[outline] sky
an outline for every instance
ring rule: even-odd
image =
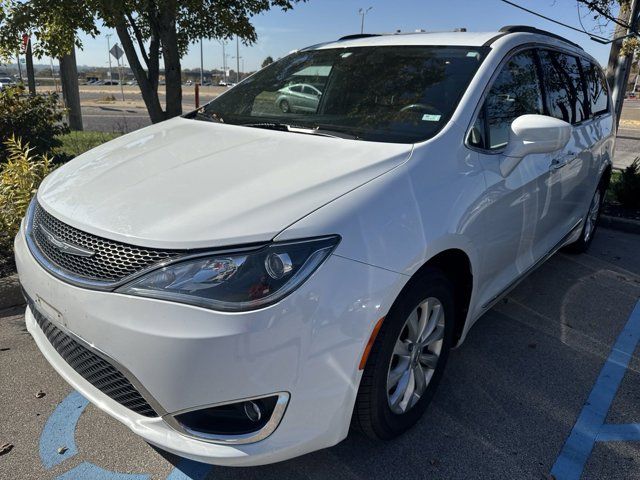
[[[501,26],[519,24],[530,25],[557,33],[579,44],[603,64],[607,62],[609,46],[593,42],[588,36],[565,28],[520,10],[499,0],[309,0],[298,4],[291,11],[272,10],[253,18],[252,22],[258,34],[258,41],[252,46],[240,45],[240,55],[244,61],[244,71],[255,71],[267,56],[279,58],[296,49],[360,32],[359,8],[373,7],[365,16],[365,32],[374,33],[402,31],[411,32],[421,28],[430,31],[443,31],[464,27],[471,31],[497,31]],[[580,18],[588,31],[595,27],[595,23],[584,7],[579,11],[575,0],[513,0],[518,4],[565,23],[580,28]],[[78,65],[106,66],[108,61],[106,33],[112,33],[111,45],[118,40],[115,32],[102,28],[100,37],[94,38],[82,36],[83,50],[77,52]],[[223,59],[222,48],[217,40],[204,40],[203,45],[204,69],[221,68]],[[200,68],[200,44],[194,44],[182,61],[183,68]],[[229,67],[235,69],[236,44],[232,42],[226,49]]]

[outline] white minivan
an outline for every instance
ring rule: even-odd
[[[333,445],[345,438],[351,426],[379,439],[390,439],[416,424],[435,393],[451,348],[462,342],[473,323],[524,277],[562,246],[583,252],[593,238],[612,163],[616,125],[606,82],[596,61],[577,46],[553,34],[528,27],[505,27],[500,32],[357,35],[296,51],[256,73],[195,112],[130,133],[77,157],[45,178],[14,242],[17,265],[27,301],[26,324],[43,355],[74,389],[152,444],[184,457],[221,465],[256,465],[279,461]],[[282,109],[276,100],[289,85],[309,85],[319,92],[314,109]]]

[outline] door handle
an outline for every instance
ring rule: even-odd
[[[553,159],[550,166],[550,170],[553,171],[557,170],[561,168],[567,164],[563,157],[559,157]]]
[[[550,170],[553,171],[557,170],[565,166],[576,158],[577,154],[573,152],[569,152],[564,155],[555,158],[551,161]]]

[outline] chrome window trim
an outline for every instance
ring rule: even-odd
[[[581,61],[585,60],[596,65],[601,69],[601,67],[598,62],[583,54],[581,54],[553,45],[537,42],[531,42],[524,44],[518,45],[505,54],[498,66],[492,74],[484,89],[482,94],[474,110],[465,132],[464,141],[464,146],[469,150],[486,155],[499,155],[504,153],[506,146],[499,149],[491,150],[478,147],[469,144],[470,133],[489,92],[505,65],[516,55],[524,51],[532,49],[543,49],[552,50],[579,58]],[[596,116],[592,115],[587,119],[577,124],[573,124],[572,127],[582,127],[587,125],[608,115],[612,115],[610,98],[611,92],[609,91],[609,108],[607,112],[600,113]],[[543,91],[543,101],[546,101],[546,96]]]
[[[163,416],[163,420],[170,426],[179,433],[183,435],[197,440],[215,444],[234,445],[241,445],[253,443],[263,440],[270,436],[277,428],[281,422],[286,411],[290,397],[289,393],[283,391],[269,394],[250,397],[217,403],[186,409]],[[268,422],[260,429],[251,433],[236,435],[208,434],[191,429],[182,425],[175,417],[181,414],[201,410],[237,403],[264,398],[274,396],[278,396],[274,409]]]
[[[223,255],[229,253],[241,253],[260,250],[268,245],[264,243],[241,247],[229,247],[217,249],[184,250],[184,254],[150,265],[117,281],[113,282],[95,280],[72,274],[52,263],[40,249],[33,238],[32,234],[35,205],[37,201],[37,195],[35,195],[28,208],[25,218],[25,237],[29,250],[38,263],[49,273],[62,281],[81,288],[103,291],[111,291],[155,270],[162,268],[174,263],[197,258],[214,255]]]

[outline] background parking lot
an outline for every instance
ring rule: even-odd
[[[640,297],[640,236],[600,229],[588,254],[578,255],[557,254],[519,286],[508,298],[480,319],[463,345],[452,353],[445,377],[433,402],[418,426],[396,440],[385,443],[374,442],[354,432],[339,445],[286,462],[257,468],[237,469],[205,466],[180,460],[153,448],[73,392],[45,361],[26,330],[21,308],[0,312],[0,442],[13,444],[13,449],[0,457],[0,478],[15,479],[92,478],[119,479],[235,479],[342,478],[353,479],[386,478],[432,478],[436,479],[507,478],[547,479],[589,396],[613,347]],[[640,442],[629,439],[596,442],[584,466],[583,479],[640,479]],[[640,422],[640,356],[633,355],[619,388],[612,392],[614,398],[605,423],[637,426]]]

